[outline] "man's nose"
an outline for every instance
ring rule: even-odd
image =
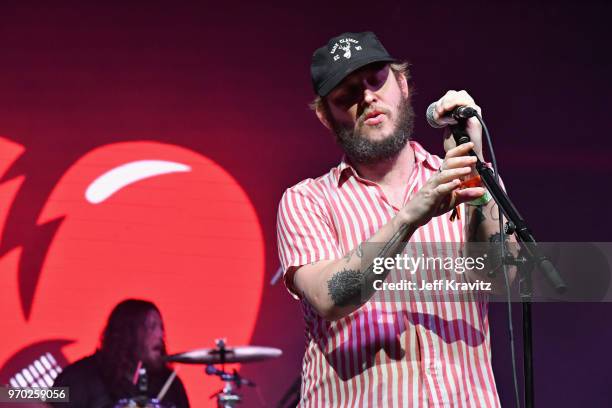
[[[154,333],[157,338],[163,338],[164,334],[164,332],[162,328],[157,328]]]
[[[371,104],[376,101],[377,97],[375,92],[374,92],[370,89],[366,87],[365,86],[363,93],[363,99],[365,103],[370,104]]]

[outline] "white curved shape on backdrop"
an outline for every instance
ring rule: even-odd
[[[85,195],[86,200],[93,204],[98,204],[104,201],[123,188],[138,181],[157,176],[179,172],[187,172],[191,171],[191,167],[182,163],[160,160],[140,160],[123,164],[112,169],[99,176],[90,184],[86,190]]]

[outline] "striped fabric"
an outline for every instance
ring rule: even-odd
[[[402,302],[370,301],[348,316],[334,322],[323,320],[305,300],[301,300],[305,321],[306,347],[302,370],[301,407],[500,407],[491,365],[487,304],[483,301],[460,302],[426,301],[413,298]],[[350,165],[344,162],[319,178],[306,180],[288,189],[281,200],[278,217],[278,236],[280,260],[284,271],[313,262],[339,258],[370,237],[399,211],[387,201],[380,186],[359,177]],[[415,232],[411,239],[411,243],[463,242],[463,219],[450,222],[447,214],[436,218]],[[406,203],[434,173],[442,161],[438,156],[431,155],[415,142],[410,143],[415,152],[415,167],[410,177],[405,198]]]

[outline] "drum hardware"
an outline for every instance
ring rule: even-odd
[[[165,357],[166,362],[171,362],[187,364],[206,364],[205,374],[217,376],[225,383],[222,389],[210,396],[210,399],[217,397],[217,406],[220,408],[233,408],[241,402],[241,397],[234,392],[243,385],[256,386],[253,382],[240,376],[237,370],[234,369],[231,373],[224,370],[223,366],[227,363],[245,363],[259,361],[278,357],[282,355],[282,350],[270,347],[248,346],[226,347],[225,339],[215,339],[216,348],[211,348],[199,349],[171,355]],[[215,364],[223,365],[221,369],[214,367]]]
[[[217,397],[217,407],[230,408],[241,402],[241,397],[234,392],[233,386],[234,384],[238,390],[243,385],[247,385],[253,387],[257,385],[251,381],[241,377],[235,368],[232,373],[221,370],[211,365],[207,365],[205,371],[207,375],[217,375],[224,383],[224,387],[220,390],[210,396],[210,399]]]

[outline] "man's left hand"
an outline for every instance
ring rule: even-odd
[[[459,106],[467,106],[475,108],[482,117],[481,108],[477,105],[472,97],[464,90],[458,91],[450,90],[441,98],[435,103],[434,120],[442,123],[453,124],[458,123],[450,117],[442,117]],[[474,145],[473,149],[481,161],[484,161],[482,153],[482,127],[477,119],[473,117],[468,119],[466,129],[469,136]],[[446,127],[444,133],[444,149],[447,152],[456,146],[456,144],[449,127]]]

